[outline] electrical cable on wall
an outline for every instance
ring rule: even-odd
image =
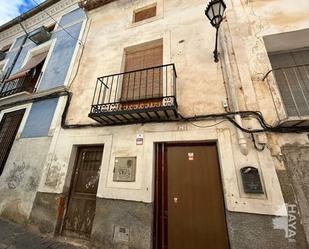
[[[255,136],[252,132],[251,136],[253,144],[256,150],[261,151],[263,151],[265,149],[266,145],[264,144],[261,145],[261,147],[258,147],[256,141]]]
[[[211,114],[203,115],[199,115],[191,117],[184,117],[179,113],[179,120],[166,120],[163,122],[169,122],[186,121],[192,124],[197,127],[202,128],[206,128],[215,126],[227,121],[231,123],[237,128],[251,135],[255,148],[259,151],[264,150],[266,146],[264,144],[261,148],[257,146],[256,141],[254,135],[256,133],[268,132],[277,133],[308,133],[309,129],[309,126],[297,127],[289,127],[271,126],[265,121],[263,116],[261,112],[255,111],[241,111],[237,112],[231,112]],[[70,104],[73,94],[67,90],[64,90],[44,96],[36,97],[27,100],[19,101],[4,105],[0,106],[0,111],[14,106],[34,102],[40,101],[53,98],[58,98],[63,96],[67,97],[66,103],[62,114],[61,121],[61,127],[64,129],[84,128],[97,127],[102,127],[107,126],[98,123],[78,124],[66,124],[66,118]],[[243,117],[252,117],[256,119],[262,127],[259,129],[247,129],[239,125],[233,118],[236,115],[240,115]],[[205,126],[197,125],[192,122],[197,121],[216,119],[220,118],[225,119],[212,125]],[[149,122],[160,122],[155,120]],[[116,124],[117,126],[126,124]],[[107,125],[110,126],[116,126],[114,125]]]
[[[21,27],[25,33],[28,38],[28,33],[26,29],[22,23],[22,19],[23,18],[19,17],[19,23]]]
[[[221,121],[211,125],[198,125],[192,122],[193,121],[187,121],[192,125],[199,128],[209,128],[214,127],[222,123],[227,122],[227,120],[223,120]]]
[[[250,134],[266,132],[281,133],[299,133],[308,132],[309,128],[308,126],[302,127],[284,127],[276,126],[274,127],[270,125],[265,121],[263,116],[261,112],[255,111],[241,111],[237,112],[232,112],[213,114],[193,116],[194,117],[184,117],[178,113],[180,119],[176,121],[184,121],[191,122],[203,120],[215,119],[222,118],[231,122],[235,126],[239,129],[245,132]],[[66,125],[66,117],[70,103],[71,99],[73,95],[70,91],[67,96],[68,96],[64,110],[62,116],[61,125],[63,129],[77,128],[90,127],[102,127],[107,125],[91,123],[92,124],[80,124]],[[232,117],[236,115],[240,115],[243,117],[254,117],[258,121],[261,126],[261,129],[254,129],[250,130],[240,126]],[[173,120],[166,120],[163,122],[176,122]],[[160,122],[155,120],[149,122]],[[199,128],[207,128],[207,126]],[[125,125],[123,124],[115,124],[118,125]],[[220,122],[215,125],[217,125],[222,122]]]

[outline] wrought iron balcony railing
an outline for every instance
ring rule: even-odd
[[[267,80],[268,86],[270,90],[276,111],[278,119],[281,125],[287,126],[308,125],[309,117],[309,64],[302,65],[298,65],[273,69],[266,74],[263,80]],[[271,82],[276,82],[275,86]]]
[[[8,81],[1,84],[0,85],[0,98],[6,97],[17,93],[24,92],[24,91],[32,93],[34,89],[34,86],[32,78],[29,76],[25,76],[20,78],[19,78]]]
[[[177,73],[174,64],[168,64],[144,69],[104,76],[97,79],[95,90],[89,115],[91,118],[103,124],[138,123],[154,121],[155,122],[177,119],[176,84]]]

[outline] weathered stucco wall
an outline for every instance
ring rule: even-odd
[[[71,88],[73,96],[66,122],[70,124],[91,122],[87,115],[88,114],[97,77],[122,71],[124,48],[146,42],[163,38],[164,63],[175,63],[178,74],[177,83],[177,99],[179,106],[179,112],[185,116],[225,112],[222,103],[227,98],[220,64],[213,63],[214,30],[208,23],[201,11],[205,8],[205,2],[197,0],[189,3],[184,1],[158,1],[158,14],[156,18],[142,24],[132,24],[132,17],[134,9],[145,6],[152,1],[134,2],[123,0],[110,3],[88,13],[90,19],[86,32],[87,36],[79,70]],[[176,136],[182,137],[182,129],[188,133],[195,129],[203,131],[188,124],[184,124],[185,128],[179,128],[180,124],[157,124],[159,125],[130,126],[110,128],[106,127],[95,129],[112,137],[112,156],[106,163],[110,166],[105,173],[108,180],[107,187],[111,187],[110,192],[103,192],[102,197],[152,201],[152,191],[147,192],[139,191],[139,195],[128,192],[126,188],[140,189],[145,178],[149,177],[145,184],[146,188],[152,185],[152,172],[137,171],[137,182],[130,184],[113,183],[111,179],[114,157],[118,155],[127,156],[142,153],[135,149],[135,137],[138,132],[153,128],[158,138],[163,131],[168,130],[175,132]],[[260,153],[252,149],[251,138],[247,136],[250,149],[249,156],[240,155],[236,137],[232,135],[232,158],[230,158],[234,164],[236,185],[231,187],[241,198],[247,198],[242,189],[239,176],[239,169],[246,165],[255,165],[259,168],[264,166],[266,171],[262,172],[266,186],[273,177],[277,178],[275,172],[271,172],[274,163],[268,165],[261,162],[272,161],[268,151]],[[233,65],[235,71],[240,70],[240,75],[237,85],[241,109],[256,110],[258,106],[252,82],[247,59],[247,55],[243,55],[243,49],[242,44],[235,44],[235,55],[239,64]],[[232,205],[236,209],[252,211],[257,207],[261,208],[259,212],[276,213],[275,208],[280,214],[285,208],[274,203],[282,198],[279,191],[278,199],[269,193],[265,196],[248,199],[250,204],[243,204],[236,202]],[[67,153],[63,150],[54,154],[68,165],[72,142],[64,138],[66,146],[58,144],[60,148],[68,146]],[[140,163],[152,162],[153,149],[151,148],[145,157],[141,156]],[[267,199],[276,206],[255,205],[260,199]],[[50,191],[62,192],[63,183],[50,189]],[[74,130],[61,133],[62,135],[69,134],[82,134]],[[223,124],[224,128],[231,129],[230,134],[235,134],[234,128]],[[242,35],[246,35],[246,30],[238,28]],[[210,131],[214,138],[218,138],[216,132]],[[205,133],[205,137],[201,136],[197,140],[207,139]],[[273,186],[266,190],[272,192]],[[65,177],[63,176],[60,182],[64,182]],[[235,27],[235,19],[233,25],[230,29]],[[86,140],[81,137],[81,143]],[[95,130],[89,132],[96,134]],[[236,13],[232,13],[231,19]],[[278,180],[274,186],[278,186]],[[239,61],[237,55],[241,56]],[[228,31],[228,27],[223,28]],[[65,175],[65,170],[61,171]]]
[[[261,153],[256,152],[251,144],[249,154],[245,157],[239,150],[233,126],[228,124],[222,124],[216,128],[197,128],[190,124],[167,123],[163,124],[133,125],[129,126],[94,128],[79,130],[61,130],[58,136],[54,137],[45,166],[44,175],[40,184],[39,192],[66,193],[69,186],[76,153],[76,149],[78,145],[104,144],[104,149],[97,197],[147,202],[153,202],[154,184],[154,151],[153,146],[154,142],[199,141],[218,141],[227,209],[235,211],[239,211],[268,214],[285,215],[285,209],[275,169],[268,150]],[[242,187],[239,170],[243,167],[250,165],[260,168],[266,195],[255,195],[245,194]],[[125,157],[128,156],[137,156],[136,182],[113,182],[113,173],[115,157]],[[144,145],[138,146],[135,142],[137,134],[144,134]],[[201,122],[202,127],[208,122]]]
[[[132,25],[132,18],[134,9],[153,3],[153,1],[134,1],[122,0],[114,2],[92,11],[88,14],[90,18],[89,29],[79,70],[71,88],[74,95],[71,104],[68,117],[68,123],[87,122],[93,122],[87,117],[91,103],[97,77],[122,72],[124,49],[128,47],[163,38],[163,64],[175,63],[178,75],[177,82],[177,89],[179,109],[183,115],[195,115],[207,113],[224,112],[222,103],[226,98],[220,65],[213,63],[212,53],[214,44],[213,36],[214,32],[203,14],[205,2],[197,0],[188,2],[182,1],[157,1],[158,7],[158,16],[149,23]]]
[[[288,174],[290,181],[293,185],[293,189],[295,197],[295,203],[299,203],[298,204],[300,208],[299,212],[301,216],[301,220],[305,230],[307,241],[309,241],[309,212],[308,208],[309,204],[309,155],[309,146],[286,145],[282,149],[287,168]]]
[[[78,72],[70,89],[73,93],[73,97],[67,118],[67,123],[72,124],[93,122],[87,117],[90,107],[97,77],[122,72],[124,48],[163,38],[164,63],[175,63],[178,75],[177,84],[177,99],[179,106],[179,112],[186,116],[225,112],[221,101],[226,101],[227,96],[221,68],[230,63],[234,74],[238,102],[241,110],[257,110],[262,112],[269,123],[274,124],[278,121],[273,101],[268,86],[262,79],[270,67],[263,36],[285,31],[309,27],[308,18],[303,15],[304,20],[292,19],[285,23],[272,21],[271,14],[273,10],[278,17],[291,14],[286,8],[294,3],[285,0],[286,7],[281,1],[227,1],[227,17],[222,26],[220,36],[220,52],[224,47],[222,42],[226,41],[230,47],[228,54],[231,60],[227,61],[221,56],[221,64],[213,63],[214,30],[209,24],[203,13],[205,2],[197,0],[191,1],[158,1],[158,17],[140,25],[131,25],[133,10],[146,5],[153,1],[139,1],[119,0],[89,12],[89,20],[85,34],[86,41]],[[218,146],[230,238],[232,248],[246,248],[251,245],[260,248],[306,248],[307,244],[303,227],[298,216],[297,240],[289,243],[284,225],[287,220],[285,203],[291,203],[291,188],[285,188],[291,183],[287,176],[281,152],[282,145],[289,143],[308,144],[308,137],[303,134],[267,134],[265,151],[260,152],[254,149],[250,134],[245,135],[249,150],[248,155],[241,154],[235,127],[226,122],[218,124],[214,121],[166,123],[64,130],[57,128],[57,135],[53,139],[44,168],[44,172],[38,191],[67,195],[72,173],[77,147],[81,145],[104,144],[104,149],[97,197],[102,199],[100,203],[102,210],[108,210],[112,205],[104,199],[128,200],[125,210],[130,211],[129,201],[152,203],[154,192],[154,142],[209,141],[217,141]],[[131,183],[113,182],[114,159],[118,156],[137,156],[136,181]],[[265,194],[260,195],[244,194],[239,169],[245,166],[256,166],[260,171]],[[99,221],[95,221],[94,235],[98,237],[97,231],[101,228],[106,229],[103,243],[111,243],[112,227],[123,214],[117,209],[117,216],[104,220],[102,213],[98,210]],[[301,13],[309,4],[301,0],[295,13]],[[140,146],[136,145],[136,134],[144,134],[144,144]],[[257,127],[257,123],[245,120],[246,127],[251,128]],[[64,107],[64,99],[60,103]],[[265,238],[263,242],[258,240]]]
[[[26,222],[30,214],[38,186],[40,181],[44,163],[48,149],[52,138],[47,138],[21,139],[15,141],[3,172],[0,178],[0,213],[2,216],[17,222],[22,223]]]
[[[228,1],[229,6],[234,8],[227,9],[227,22],[229,23],[224,25],[224,32],[229,32],[232,42],[235,56],[239,73],[243,79],[241,89],[238,93],[240,95],[244,94],[245,103],[252,103],[256,109],[261,111],[268,122],[274,125],[278,123],[279,119],[286,118],[284,111],[284,107],[279,96],[275,81],[269,75],[270,81],[264,81],[262,80],[265,75],[271,68],[267,53],[269,51],[277,51],[285,49],[292,49],[304,47],[309,47],[309,43],[305,36],[309,27],[309,19],[307,14],[309,10],[309,1],[298,1],[296,4],[291,1],[255,1]],[[295,192],[295,189],[304,188],[306,184],[303,178],[301,181],[298,173],[299,167],[306,161],[303,156],[301,161],[296,162],[296,152],[290,153],[287,149],[281,150],[282,147],[293,145],[303,151],[303,146],[308,145],[308,138],[306,134],[276,134],[268,133],[267,147],[271,150],[272,159],[276,166],[288,211],[291,206],[298,212],[295,224],[296,228],[296,236],[286,244],[279,248],[308,248],[308,234],[306,242],[306,215],[301,211],[302,207],[301,203],[305,203],[306,199],[302,194]],[[287,220],[285,224],[281,222],[281,228],[285,227],[285,237],[289,237]],[[250,93],[244,83],[248,86],[253,86],[253,91]],[[294,31],[298,30],[288,35],[281,35],[281,33]],[[273,220],[274,226],[278,225],[275,221],[281,220]],[[240,234],[243,232],[236,229],[237,233]],[[273,101],[272,94],[275,99],[275,105]],[[260,224],[259,218],[255,221]],[[284,158],[290,158],[286,162]],[[289,173],[285,171],[287,166]],[[245,227],[251,227],[248,223]],[[271,248],[277,248],[273,244]],[[301,202],[297,201],[301,197]],[[277,107],[278,114],[275,112]]]
[[[308,1],[304,0],[299,0],[296,4],[289,0],[270,0],[272,1],[264,0],[241,0],[243,7],[247,9],[252,21],[252,26],[260,26],[261,30],[264,34],[277,33],[292,31],[309,27],[308,13],[309,5]]]

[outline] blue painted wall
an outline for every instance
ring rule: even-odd
[[[60,21],[60,25],[64,27],[65,26],[71,23],[75,22],[79,20],[82,20],[86,18],[86,14],[85,13],[82,9],[78,8],[79,9],[76,9],[67,14],[63,15]]]
[[[58,98],[52,98],[54,99],[49,99],[33,103],[27,120],[21,136],[23,138],[43,137],[48,135],[48,133],[54,114],[58,102]]]
[[[57,38],[56,43],[44,73],[38,90],[39,92],[48,89],[60,86],[64,83],[70,64],[75,48],[77,41],[68,35],[64,30],[57,31]],[[79,36],[80,31],[82,24],[78,23],[66,29],[72,36],[77,37]]]
[[[75,49],[78,44],[77,38],[79,37],[81,30],[83,20],[85,20],[86,16],[83,10],[79,8],[68,13],[61,18],[60,23],[62,27],[58,26],[57,30],[53,32],[51,38],[56,40],[55,45],[51,53],[51,56],[46,67],[39,86],[38,92],[50,89],[63,85],[68,72]],[[47,136],[54,114],[58,101],[59,100],[56,98],[33,103],[23,131],[21,137],[23,138],[42,137]],[[28,51],[36,46],[33,42],[28,39],[24,45],[13,69],[12,75],[20,70]],[[17,39],[11,52],[8,53],[7,58],[9,58],[8,69],[11,65],[17,53],[18,49],[21,46],[24,36]],[[65,27],[66,31],[61,28]]]

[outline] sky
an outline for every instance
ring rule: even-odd
[[[23,13],[36,6],[36,5],[35,2],[36,2],[40,3],[44,1],[45,0],[34,0],[36,1],[30,0],[0,0],[0,25],[1,25],[7,22]]]

